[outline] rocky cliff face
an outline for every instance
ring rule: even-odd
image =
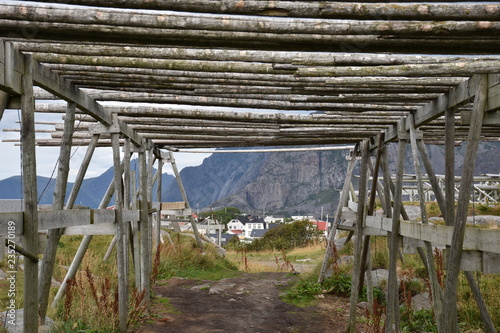
[[[260,215],[264,213],[282,214],[319,215],[322,208],[325,215],[334,213],[338,201],[339,191],[343,185],[347,166],[346,151],[311,151],[305,152],[248,153],[214,154],[205,160],[201,166],[182,169],[181,175],[192,207],[201,209],[209,207],[237,207],[248,213],[256,213]],[[500,143],[482,143],[479,150],[475,174],[500,173]],[[444,146],[429,146],[428,151],[436,173],[444,174]],[[174,181],[163,196],[168,201],[181,200]],[[458,176],[461,172],[465,145],[456,149],[456,172]],[[405,172],[414,173],[410,148],[408,146]],[[389,149],[389,161],[395,161],[397,146],[390,144]],[[395,168],[392,162],[391,169]],[[360,173],[355,170],[355,175]]]
[[[345,158],[346,152],[335,151],[312,152],[294,152],[235,154],[216,154],[206,159],[201,166],[183,169],[181,174],[191,205],[195,208],[232,206],[237,207],[247,212],[277,212],[289,214],[296,213],[311,214],[323,206],[327,210],[332,210],[339,194],[335,190],[342,186],[347,162]],[[176,188],[168,188],[167,200],[180,200]]]

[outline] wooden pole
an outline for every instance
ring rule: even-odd
[[[442,315],[441,328],[440,332],[447,333],[453,332],[457,322],[457,285],[465,233],[465,229],[468,207],[470,192],[472,187],[473,177],[477,151],[480,139],[481,130],[488,92],[488,75],[481,75],[477,88],[468,139],[468,143],[465,155],[462,175],[453,232],[447,268],[444,296],[444,307]]]
[[[352,278],[350,301],[350,308],[348,332],[356,333],[356,312],[358,301],[360,285],[359,284],[361,274],[365,274],[361,270],[361,257],[363,249],[362,232],[364,225],[366,210],[367,185],[368,177],[368,164],[369,158],[368,141],[362,141],[360,150],[361,154],[359,189],[357,214],[355,228],[355,234],[356,238],[354,252],[354,261],[353,266],[354,270]]]
[[[396,178],[394,194],[394,203],[392,221],[392,229],[390,233],[389,241],[390,249],[388,288],[388,294],[386,316],[386,326],[385,331],[386,333],[399,332],[400,328],[399,297],[397,281],[397,266],[399,239],[400,217],[402,209],[402,193],[405,153],[407,141],[405,132],[400,131],[398,134],[398,157],[396,167]]]
[[[455,217],[455,111],[452,109],[448,109],[445,113],[445,193],[446,205],[442,208],[442,212],[445,216],[445,224],[451,227],[454,223]]]
[[[367,215],[373,215],[374,211],[376,194],[377,190],[378,180],[378,175],[380,164],[380,160],[382,152],[381,146],[383,145],[384,139],[384,135],[385,134],[381,133],[378,143],[378,147],[375,165],[372,171],[372,184],[367,211]],[[361,259],[360,263],[361,271],[359,283],[359,296],[361,296],[365,279],[365,274],[369,252],[370,242],[370,235],[366,236],[363,236],[363,243]],[[367,163],[371,166],[371,161],[368,159]]]
[[[68,103],[68,107],[64,121],[64,135],[61,143],[60,154],[58,162],[58,171],[55,189],[53,196],[53,210],[62,210],[64,206],[68,176],[70,168],[71,144],[75,118],[75,103]],[[61,235],[62,229],[48,229],[47,241],[42,263],[40,270],[39,285],[39,313],[41,325],[45,324],[46,313],[47,311],[50,288],[58,245]]]
[[[33,253],[38,253],[38,204],[35,143],[35,121],[34,114],[35,102],[33,94],[33,68],[30,56],[25,56],[24,61],[24,73],[22,74],[21,119],[22,124],[21,129],[22,155],[24,213],[23,216],[23,233],[21,238],[26,251]],[[24,316],[23,322],[24,332],[29,333],[38,333],[38,263],[32,260],[25,260],[24,283]]]
[[[330,261],[333,255],[335,246],[335,237],[338,225],[340,224],[342,213],[342,208],[347,204],[352,174],[356,163],[357,145],[351,151],[351,156],[347,168],[345,180],[342,191],[341,191],[337,208],[332,226],[328,235],[327,245],[321,269],[319,274],[318,281],[321,284],[324,280],[327,269],[331,265]]]
[[[147,158],[145,149],[141,149],[138,154],[139,166],[140,202],[140,221],[139,225],[140,231],[140,253],[141,251],[140,259],[141,263],[140,267],[141,277],[141,290],[145,290],[145,295],[144,302],[149,309],[150,303],[150,282],[151,260],[151,254],[149,246],[149,238],[148,236],[150,232],[149,217],[148,191]]]
[[[157,187],[157,201],[159,204],[157,215],[156,232],[156,245],[158,248],[161,242],[161,213],[162,191],[162,172],[164,163],[162,158],[158,158],[158,167],[157,174],[158,172]]]
[[[120,147],[119,138],[120,134],[118,130],[117,132],[112,132],[111,137],[113,145],[114,182],[115,196],[115,215],[116,229],[117,251],[118,281],[118,299],[119,303],[118,307],[119,317],[119,331],[124,333],[127,332],[128,304],[128,273],[126,268],[127,254],[127,244],[125,242],[125,231],[127,227],[124,223],[123,218],[123,205],[122,168],[120,160]],[[117,114],[113,114],[113,120],[114,124],[118,124],[118,118]]]
[[[417,139],[417,135],[421,135],[421,133],[417,132],[415,128],[415,121],[413,113],[410,113],[410,138],[411,148],[414,165],[415,173],[417,180],[417,186],[419,195],[419,199],[422,222],[424,224],[428,224],[426,208],[421,169],[419,159],[419,150],[417,146],[417,140],[421,142],[421,138]],[[426,241],[425,243],[425,257],[422,258],[426,263],[433,297],[432,298],[436,319],[438,326],[441,319],[442,307],[442,290],[437,278],[432,245],[431,243]]]

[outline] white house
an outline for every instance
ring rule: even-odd
[[[243,230],[244,228],[244,224],[238,219],[232,219],[227,225],[227,227],[229,231],[234,230]]]

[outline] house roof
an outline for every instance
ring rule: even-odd
[[[327,231],[328,229],[328,223],[325,221],[319,221],[315,222],[310,222],[313,224],[317,227],[318,230],[323,231]]]
[[[264,229],[253,229],[250,235],[250,237],[263,237],[268,230]]]

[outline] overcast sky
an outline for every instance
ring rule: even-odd
[[[20,151],[20,147],[10,142],[0,142],[0,155],[2,159],[0,170],[0,180],[21,174]],[[59,154],[59,147],[36,147],[36,154],[38,175],[49,177],[51,176],[56,165]],[[87,172],[86,178],[97,177],[113,165],[111,148],[97,148],[93,156],[91,163]],[[3,128],[19,128],[18,122],[20,115],[17,110],[5,110],[4,116],[0,122],[0,141],[4,139],[19,139],[19,132],[4,132]],[[193,166],[200,165],[206,157],[210,156],[210,154],[191,153],[174,153],[174,157],[178,166],[179,170],[187,166]],[[71,161],[70,181],[74,180],[86,151],[86,147],[82,146],[73,148]],[[36,113],[36,121],[53,121],[62,122],[62,114],[42,114]],[[171,167],[168,164],[164,166],[163,172],[173,174]],[[45,137],[50,134],[37,133],[37,137]],[[45,127],[37,124],[37,129],[42,129]],[[45,126],[48,130],[54,126]]]

